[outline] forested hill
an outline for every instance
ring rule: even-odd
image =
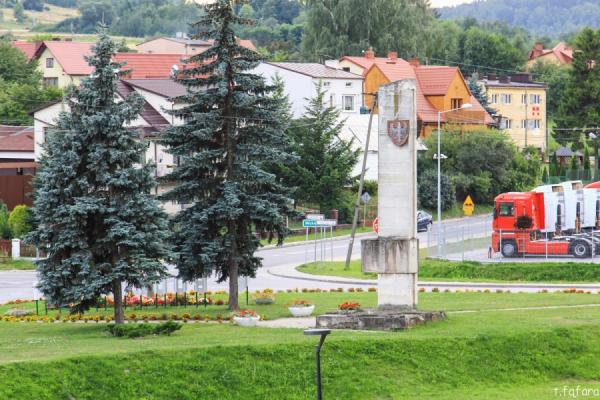
[[[511,25],[525,28],[538,36],[557,37],[577,31],[586,26],[595,28],[600,26],[600,1],[596,0],[485,0],[453,7],[441,8],[439,11],[443,18],[454,19],[469,17],[493,21],[497,20],[505,22]]]

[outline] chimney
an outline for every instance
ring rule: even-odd
[[[389,52],[388,53],[388,59],[392,60],[393,61],[397,61],[398,57],[398,53],[395,51],[391,51]]]
[[[340,66],[339,61],[334,59],[335,60],[325,60],[325,65],[328,67],[333,68],[337,70],[341,69]]]
[[[375,57],[375,52],[374,52],[372,47],[368,47],[370,48],[364,52],[364,57],[368,59],[374,59]]]
[[[544,48],[543,44],[540,42],[536,42],[536,43],[532,51],[531,52],[530,58],[535,58],[543,54]]]
[[[511,83],[511,77],[509,76],[503,76],[505,77],[501,77],[499,80],[500,83]]]
[[[418,57],[414,58],[413,58],[408,61],[409,64],[414,67],[419,67],[420,65],[420,61]]]
[[[497,80],[497,78],[496,73],[490,72],[488,75],[488,79],[491,81],[493,81]]]

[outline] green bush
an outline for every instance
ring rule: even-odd
[[[12,236],[11,231],[8,220],[9,218],[9,214],[7,206],[2,202],[0,200],[0,237],[3,239],[11,239]]]
[[[418,183],[418,198],[420,206],[424,208],[431,209],[437,208],[437,172],[433,170],[426,170],[419,176]],[[453,207],[456,201],[456,194],[454,186],[450,178],[446,174],[442,173],[441,178],[441,201],[443,210],[447,210]]]
[[[125,324],[116,324],[107,326],[107,331],[114,336],[118,337],[137,338],[152,335],[165,335],[169,336],[174,332],[182,328],[182,324],[172,321],[168,321],[160,324],[139,324],[135,323]]]
[[[30,231],[31,231],[32,227],[30,222],[31,220],[31,212],[26,205],[18,205],[11,211],[8,220],[8,225],[13,237],[17,238],[21,238]]]

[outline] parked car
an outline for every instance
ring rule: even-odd
[[[420,232],[426,232],[432,224],[433,220],[431,215],[424,211],[418,211],[417,214],[417,231]]]

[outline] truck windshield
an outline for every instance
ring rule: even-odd
[[[498,214],[499,216],[504,217],[510,216],[514,216],[514,204],[512,203],[500,203],[499,205]]]

